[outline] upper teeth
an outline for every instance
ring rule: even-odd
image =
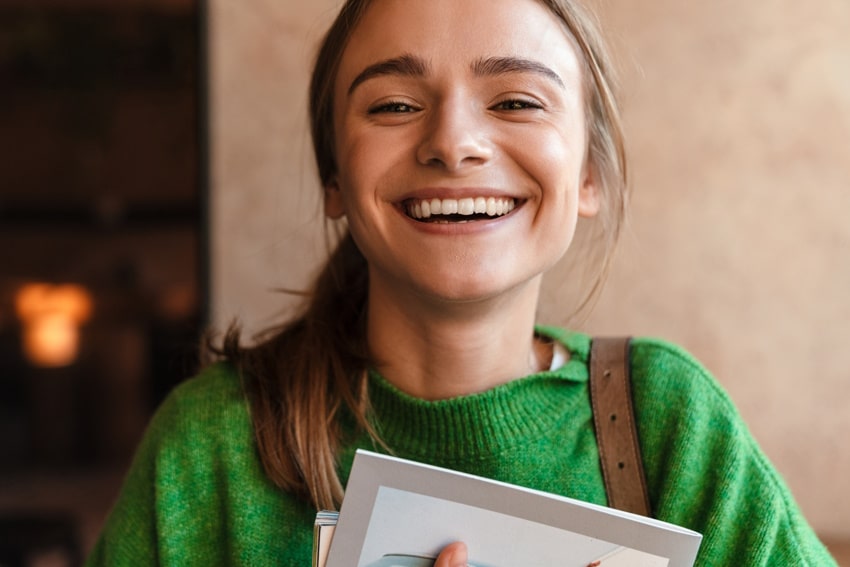
[[[466,216],[476,214],[486,214],[490,216],[500,216],[506,214],[514,209],[517,204],[513,198],[476,197],[474,198],[448,199],[440,199],[414,200],[406,205],[406,210],[409,215],[417,219],[426,219],[436,215],[450,215],[457,214]]]

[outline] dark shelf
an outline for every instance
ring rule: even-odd
[[[70,205],[51,207],[41,204],[5,206],[0,201],[0,232],[9,232],[23,229],[93,231],[148,230],[155,230],[180,226],[198,227],[201,223],[201,214],[197,203],[161,206],[153,204],[136,205],[127,208],[103,209],[99,210],[90,206]]]
[[[176,87],[195,84],[197,77],[197,15],[194,11],[166,12],[141,5],[125,6],[120,8],[100,6],[64,8],[21,5],[0,9],[0,87],[35,86],[45,88],[75,87],[89,89],[112,85],[118,82],[127,87],[139,87],[152,84]]]

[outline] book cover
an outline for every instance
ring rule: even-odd
[[[664,522],[564,497],[424,464],[358,450],[326,557],[314,547],[314,566],[322,567],[428,567],[442,548],[455,541],[464,541],[469,548],[469,567],[512,567],[518,565],[541,567],[693,567],[702,537],[699,533]],[[327,525],[320,527],[317,517],[316,544],[327,546]],[[323,516],[323,524],[327,524],[333,514]]]

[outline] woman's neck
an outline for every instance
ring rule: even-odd
[[[446,399],[483,391],[548,367],[551,357],[551,347],[534,339],[535,315],[540,283],[536,281],[491,300],[466,303],[449,303],[412,301],[408,298],[395,301],[383,294],[370,293],[367,333],[370,351],[379,372],[391,383],[408,394],[428,400]]]

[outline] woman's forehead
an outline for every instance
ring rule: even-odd
[[[563,24],[550,10],[537,0],[373,0],[355,28],[342,56],[338,79],[345,85],[366,67],[380,61],[411,55],[438,71],[446,67],[474,67],[476,61],[502,57],[510,57],[540,62],[570,78],[578,73],[578,64],[573,43]]]

